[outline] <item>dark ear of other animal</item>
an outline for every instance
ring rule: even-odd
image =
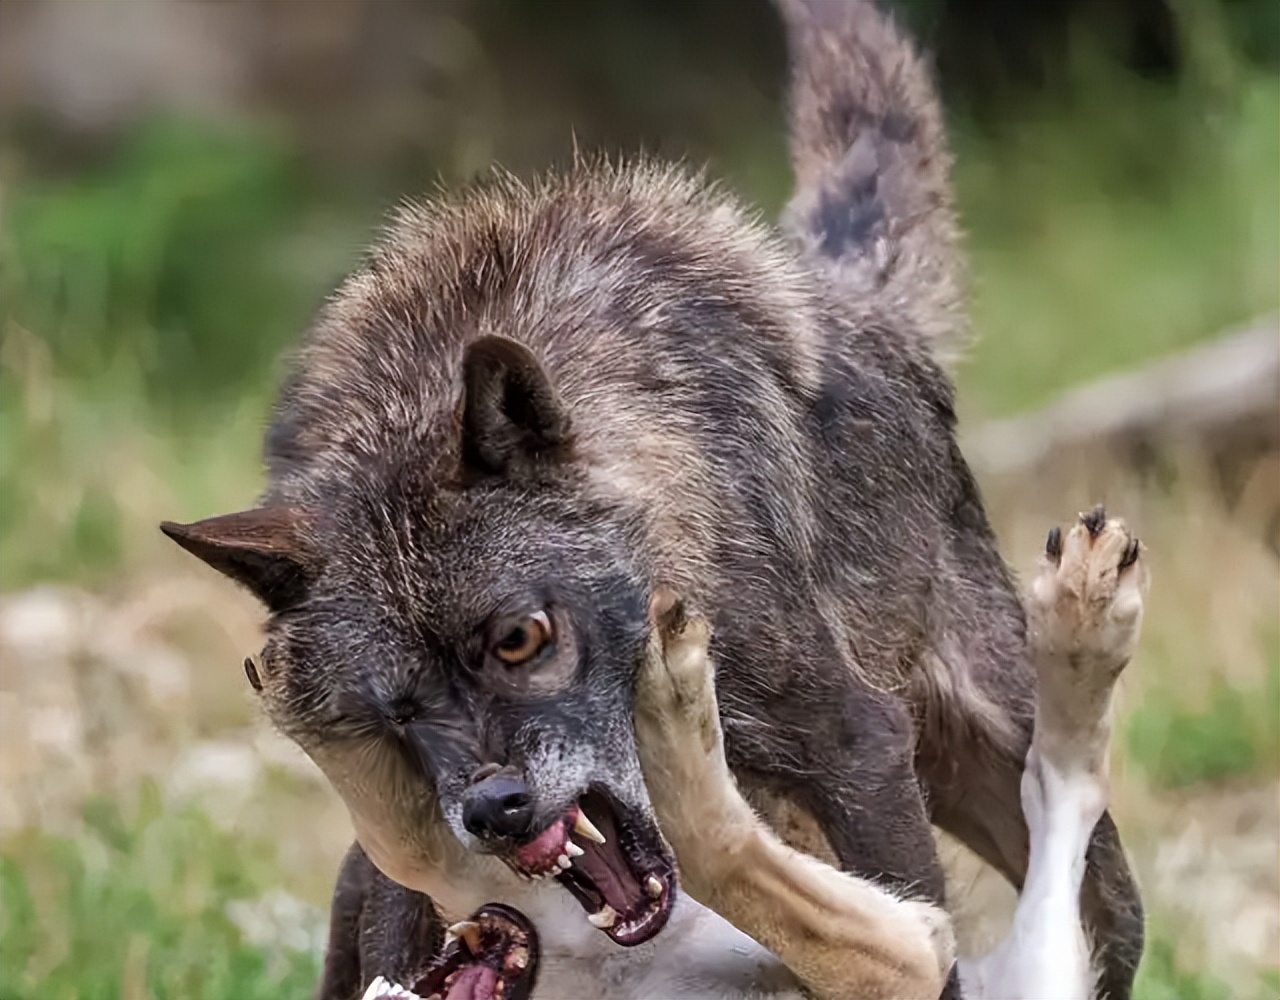
[[[473,475],[490,476],[522,471],[541,456],[552,456],[569,444],[570,420],[545,370],[529,349],[507,338],[488,336],[469,344],[463,359],[463,394],[461,424],[461,455],[465,470]]]
[[[282,611],[300,602],[318,567],[316,557],[307,541],[308,523],[304,512],[292,507],[268,507],[214,517],[189,524],[161,523],[160,530],[184,549],[254,593],[273,612]]]

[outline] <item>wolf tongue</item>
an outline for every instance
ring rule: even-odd
[[[446,1000],[496,1000],[499,981],[498,973],[493,969],[481,963],[464,967],[455,974],[447,989]]]
[[[599,845],[589,842],[582,844],[584,854],[574,860],[574,866],[580,869],[590,880],[605,902],[621,915],[626,915],[635,911],[638,903],[647,902],[640,883],[632,872],[615,839],[604,845]]]

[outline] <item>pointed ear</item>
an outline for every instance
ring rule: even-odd
[[[212,567],[250,590],[273,612],[281,611],[299,602],[319,569],[319,561],[310,542],[310,522],[304,511],[291,507],[268,507],[215,517],[185,525],[166,521],[159,526],[165,535]]]
[[[463,394],[461,418],[461,449],[463,465],[470,471],[484,475],[500,475],[527,467],[537,456],[549,454],[567,446],[570,432],[570,420],[545,370],[527,347],[507,338],[488,336],[469,344],[463,358]]]

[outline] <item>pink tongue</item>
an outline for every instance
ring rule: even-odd
[[[559,855],[563,853],[567,838],[565,821],[562,819],[549,827],[531,841],[517,848],[513,853],[515,860],[522,866],[535,872],[555,867]]]
[[[498,973],[487,965],[477,964],[460,969],[448,990],[446,1000],[495,1000],[498,981]]]

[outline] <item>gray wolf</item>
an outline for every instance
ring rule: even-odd
[[[516,908],[537,926],[547,984],[552,969],[579,969],[578,996],[631,988],[635,968],[682,906],[673,863],[644,784],[632,717],[652,595],[667,587],[710,617],[726,760],[745,796],[767,815],[782,815],[844,870],[940,906],[944,881],[929,824],[948,830],[1021,887],[1030,859],[1019,789],[1033,730],[1035,670],[1027,654],[1025,617],[956,440],[952,386],[943,363],[964,342],[963,278],[940,113],[924,63],[889,19],[867,2],[782,2],[792,56],[791,147],[797,188],[775,233],[722,191],[670,165],[584,160],[528,186],[505,176],[406,209],[317,316],[283,385],[266,442],[267,488],[256,508],[164,529],[179,544],[257,595],[270,613],[255,683],[268,716],[320,766],[349,808],[358,842],[340,873],[324,996],[347,996],[378,973],[361,960],[359,927],[384,923],[367,903],[398,898],[421,913],[428,947],[442,913],[453,919],[492,901]],[[1142,908],[1113,823],[1104,811],[1093,832],[1082,890],[1083,917],[1098,945],[1101,995],[1127,998],[1142,946]],[[567,829],[580,856],[547,856]]]

